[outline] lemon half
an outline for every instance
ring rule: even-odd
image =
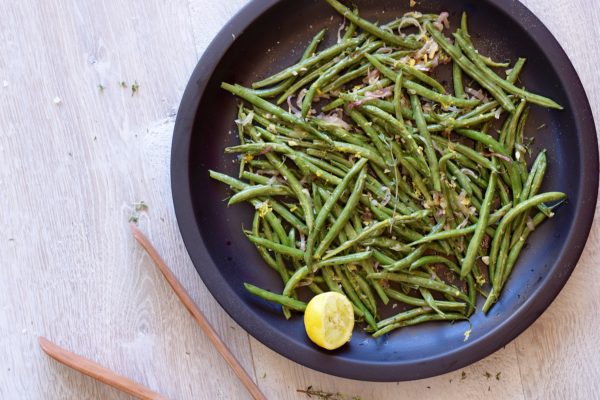
[[[304,323],[307,334],[312,341],[319,346],[329,350],[337,349],[349,341],[351,337],[354,325],[354,314],[352,305],[345,295],[335,292],[326,292],[313,297],[307,305],[304,315]]]

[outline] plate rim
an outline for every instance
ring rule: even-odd
[[[524,20],[538,22],[535,26],[528,25],[528,32],[545,54],[555,56],[554,68],[560,70],[561,86],[566,80],[570,87],[565,89],[570,103],[575,105],[572,110],[579,138],[584,143],[580,163],[586,167],[579,179],[594,178],[592,184],[581,185],[578,203],[575,207],[573,224],[579,225],[579,229],[566,238],[561,252],[555,263],[561,262],[565,265],[562,276],[558,279],[545,280],[519,308],[493,330],[469,343],[468,347],[447,351],[441,355],[417,362],[399,360],[391,362],[376,362],[344,359],[331,355],[332,363],[323,363],[308,354],[299,354],[290,343],[299,344],[281,332],[272,330],[262,322],[250,305],[233,301],[237,296],[231,287],[221,284],[218,276],[205,268],[207,263],[216,267],[209,256],[194,214],[190,184],[189,163],[190,156],[189,147],[200,101],[217,65],[239,35],[259,17],[282,0],[253,0],[248,3],[229,20],[211,42],[199,60],[192,73],[182,97],[174,128],[171,152],[171,187],[176,218],[186,249],[195,268],[211,294],[225,311],[249,334],[267,347],[290,360],[312,369],[329,374],[351,379],[386,382],[427,378],[458,369],[484,358],[509,343],[529,327],[550,305],[564,286],[578,262],[587,241],[594,219],[598,190],[598,173],[588,172],[599,170],[598,143],[592,111],[583,86],[570,60],[556,39],[541,21],[526,7],[518,1],[485,0],[490,4],[504,12],[517,23],[524,25]],[[391,365],[398,367],[390,373]]]

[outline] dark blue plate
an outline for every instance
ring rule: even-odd
[[[305,335],[302,318],[298,315],[286,322],[278,307],[251,296],[242,286],[245,281],[277,292],[282,289],[279,277],[262,262],[254,248],[242,235],[242,226],[249,227],[252,213],[249,206],[241,205],[228,208],[223,200],[229,195],[224,185],[210,180],[207,171],[211,169],[235,175],[238,167],[230,156],[223,156],[224,147],[235,144],[236,99],[218,87],[222,81],[247,85],[295,62],[310,39],[320,28],[329,27],[329,40],[333,41],[341,19],[324,1],[258,0],[250,3],[225,26],[208,48],[193,73],[181,102],[173,139],[171,173],[175,211],[185,244],[196,269],[217,301],[239,324],[258,340],[282,355],[308,367],[331,374],[360,380],[387,381],[418,379],[448,372],[476,361],[503,347],[535,321],[554,299],[569,277],[583,249],[592,223],[598,187],[598,147],[591,111],[582,86],[573,67],[558,43],[538,19],[517,1],[493,0],[419,1],[419,12],[449,11],[455,27],[462,10],[469,12],[470,31],[478,48],[497,59],[514,61],[520,55],[528,58],[521,80],[529,89],[558,101],[566,110],[560,111],[532,107],[527,132],[535,137],[535,150],[547,148],[549,166],[543,189],[567,192],[569,200],[553,217],[532,234],[499,301],[486,317],[479,311],[471,319],[472,328],[469,340],[463,340],[469,323],[431,323],[403,329],[375,340],[357,328],[349,344],[334,352],[324,351],[313,345]],[[387,0],[372,1],[356,1],[362,16],[384,22],[408,12],[408,1]],[[545,128],[536,130],[543,123]]]

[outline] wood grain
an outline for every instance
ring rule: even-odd
[[[220,338],[202,312],[196,305],[185,289],[164,261],[152,244],[132,221],[130,228],[135,239],[142,246],[166,280],[169,285],[180,300],[183,306],[187,309],[214,347],[217,350],[245,387],[254,400],[266,400],[266,399],[254,382],[243,368],[227,346]]]
[[[174,113],[197,58],[187,1],[127,1],[85,2],[68,0],[41,2],[6,1],[0,26],[1,165],[0,170],[2,215],[0,222],[3,279],[0,284],[0,399],[75,399],[126,398],[114,390],[48,360],[37,347],[36,337],[41,334],[78,353],[171,398],[183,399],[204,396],[217,399],[248,398],[245,389],[190,318],[158,271],[146,267],[149,260],[131,237],[127,223],[134,203],[144,199],[150,209],[140,216],[140,224],[223,339],[247,371],[254,371],[247,336],[221,309],[206,290],[190,262],[179,235],[172,208],[169,179],[169,153]],[[139,91],[132,97],[130,86],[137,79]],[[128,88],[120,88],[119,81],[126,81]],[[62,99],[59,105],[52,103],[56,96]],[[203,24],[212,27],[211,34],[219,25]]]
[[[69,351],[51,342],[40,335],[38,339],[41,348],[44,352],[57,361],[83,374],[91,377],[101,382],[139,399],[144,400],[166,400],[165,397],[127,378],[117,374],[113,371],[106,368],[90,360]]]
[[[600,388],[600,309],[596,303],[600,287],[600,217],[598,213],[589,241],[571,279],[547,312],[527,331],[499,352],[461,371],[421,381],[384,384],[357,382],[321,374],[286,360],[249,337],[214,301],[195,272],[180,238],[172,206],[169,177],[170,143],[174,118],[186,82],[200,55],[223,24],[248,0],[110,0],[99,2],[71,0],[26,1],[4,0],[0,28],[0,256],[3,277],[0,281],[0,399],[124,399],[128,396],[48,360],[36,346],[39,334],[173,399],[248,399],[246,391],[189,316],[158,272],[147,267],[149,260],[130,238],[126,220],[135,212],[133,203],[143,200],[150,206],[147,212],[139,212],[139,223],[226,344],[270,400],[307,399],[295,389],[309,387],[370,399],[424,398],[429,399],[597,399]],[[583,82],[599,128],[600,114],[600,77],[597,70],[600,10],[596,0],[526,0],[522,1],[549,27],[570,57]],[[137,80],[140,89],[132,96],[131,85]]]

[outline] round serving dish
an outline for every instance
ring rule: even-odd
[[[468,323],[431,323],[402,329],[377,340],[356,328],[351,342],[335,352],[322,350],[313,345],[305,335],[301,315],[285,321],[277,306],[255,298],[244,290],[243,283],[248,282],[276,291],[282,290],[278,276],[265,266],[252,245],[244,237],[241,226],[250,226],[252,211],[249,206],[226,207],[227,188],[209,179],[208,168],[235,175],[238,168],[232,157],[223,155],[223,148],[236,143],[234,123],[237,99],[218,87],[222,81],[246,85],[295,62],[303,48],[318,30],[328,26],[331,41],[342,18],[323,1],[258,0],[251,2],[229,21],[206,50],[192,75],[181,102],[173,139],[171,166],[172,189],[176,214],[185,245],[201,278],[222,307],[255,338],[282,355],[308,367],[331,374],[360,380],[387,381],[419,379],[451,371],[483,358],[508,343],[534,322],[549,305],[567,281],[583,250],[593,219],[598,186],[598,147],[592,115],[584,90],[572,65],[558,43],[540,21],[518,1],[490,0],[436,0],[419,2],[418,10],[424,12],[449,11],[454,23],[463,11],[469,12],[470,31],[478,48],[495,58],[515,60],[519,55],[529,59],[520,80],[532,91],[550,97],[566,107],[561,111],[532,107],[527,133],[535,138],[534,150],[547,149],[549,169],[542,189],[566,192],[570,201],[558,209],[556,216],[543,224],[531,236],[498,302],[487,315],[476,312]],[[386,21],[409,11],[408,1],[383,0],[375,1],[356,1],[362,16],[372,20]],[[464,334],[469,328],[471,332],[467,341]]]

